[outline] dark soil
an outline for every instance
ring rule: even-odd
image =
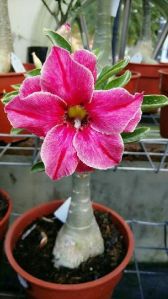
[[[31,224],[26,230],[18,241],[14,251],[14,255],[17,261],[21,266],[24,269],[35,277],[50,282],[66,284],[83,283],[97,279],[107,274],[116,268],[124,258],[126,251],[123,240],[123,237],[112,222],[111,215],[107,213],[97,212],[96,210],[95,215],[104,239],[105,247],[105,253],[94,258],[90,258],[85,262],[83,262],[77,269],[70,269],[63,267],[57,269],[53,267],[52,258],[52,251],[55,241],[56,235],[62,225],[60,221],[56,219],[52,222],[48,222],[44,217]],[[41,241],[45,232],[48,238],[48,243],[43,245]],[[48,215],[46,219],[53,219],[53,215]],[[25,232],[27,233],[28,228],[31,232],[26,236]]]
[[[0,221],[6,213],[8,209],[8,203],[5,198],[4,198],[2,194],[0,194]]]

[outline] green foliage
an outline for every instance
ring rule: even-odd
[[[31,170],[33,173],[45,171],[45,167],[43,162],[41,161],[38,162],[32,166]]]
[[[1,100],[4,105],[5,105],[9,102],[17,95],[18,95],[19,91],[20,90],[16,90],[5,94],[2,98]]]
[[[28,71],[25,73],[25,77],[31,77],[36,76],[41,74],[41,69],[37,68],[34,69],[30,71]]]
[[[114,65],[110,67],[108,66],[104,67],[100,74],[99,73],[98,79],[97,79],[95,88],[97,89],[101,89],[102,88],[102,84],[103,84],[113,77],[115,75],[122,71],[127,65],[129,63],[129,59],[125,59],[120,61]]]
[[[135,132],[127,133],[123,133],[121,134],[123,141],[125,144],[128,143],[136,142],[143,138],[144,138],[145,134],[146,136],[148,132],[149,134],[150,128],[146,127],[140,127],[138,128],[137,128],[133,131]]]
[[[166,106],[167,104],[168,106],[168,97],[167,97],[164,95],[145,95],[144,98],[142,106],[142,111],[144,112],[148,111],[147,112],[154,109]]]
[[[12,87],[12,88],[17,91],[20,89],[21,84],[15,84],[10,86]]]
[[[123,75],[116,77],[109,82],[105,87],[105,90],[112,89],[110,88],[122,87],[124,86],[130,81],[131,77],[131,73],[128,69]]]
[[[23,132],[23,129],[19,128],[12,128],[10,132],[10,134],[17,135]]]
[[[69,51],[70,52],[72,52],[72,50],[71,46],[67,40],[62,37],[62,36],[55,32],[49,29],[44,29],[44,34],[49,38],[53,45],[62,47],[63,48]]]

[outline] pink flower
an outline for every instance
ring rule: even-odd
[[[123,152],[123,142],[120,133],[133,131],[140,120],[141,115],[141,111],[140,107],[143,99],[143,95],[139,93],[132,95],[122,88],[115,88],[107,91],[97,90],[94,91],[94,83],[96,80],[96,56],[85,50],[80,50],[71,55],[68,51],[58,47],[53,47],[51,52],[44,65],[40,76],[25,79],[20,90],[19,95],[6,105],[6,111],[11,124],[16,128],[23,128],[39,136],[44,138],[41,150],[41,157],[45,165],[46,173],[53,179],[58,179],[64,176],[70,175],[77,170],[88,168],[106,169],[118,164],[121,160]]]

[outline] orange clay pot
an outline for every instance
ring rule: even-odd
[[[160,89],[159,85],[160,77],[159,70],[162,68],[168,68],[168,63],[149,64],[141,63],[129,63],[126,69],[130,69],[128,70],[135,72],[139,72],[141,75],[138,82],[137,91],[139,92],[143,92],[146,94],[160,94]]]
[[[120,231],[123,235],[126,248],[127,248],[127,252],[125,257],[121,263],[115,270],[101,278],[90,282],[77,284],[56,284],[43,281],[34,277],[28,273],[23,270],[16,261],[13,255],[13,250],[18,239],[22,233],[25,228],[34,221],[37,217],[41,217],[46,214],[51,213],[61,205],[62,201],[54,201],[49,203],[41,205],[30,210],[21,216],[16,220],[8,231],[5,243],[5,248],[6,254],[10,264],[19,275],[21,277],[27,282],[27,292],[28,298],[35,299],[47,299],[45,298],[55,299],[110,299],[114,289],[120,280],[123,274],[123,271],[129,262],[133,253],[134,246],[134,242],[132,233],[127,223],[123,219],[123,218],[109,208],[99,204],[93,204],[94,208],[97,210],[109,212],[114,222]]]
[[[141,75],[140,73],[132,71],[131,73],[132,73],[131,79],[130,80],[124,87],[126,90],[133,94],[136,92],[137,92],[138,85],[139,79]]]
[[[160,113],[160,135],[165,138],[168,138],[168,106],[164,106],[166,107],[161,108]],[[168,68],[166,69],[161,69],[159,70],[160,78],[160,90],[161,94],[166,95],[168,98]]]
[[[11,214],[12,206],[12,202],[9,196],[6,192],[1,189],[0,190],[0,197],[8,203],[8,209],[6,213],[3,217],[3,218],[0,219],[0,240],[1,242],[4,238],[8,227],[10,214]]]
[[[13,90],[14,89],[10,86],[12,85],[19,84],[24,80],[24,73],[20,73],[11,72],[7,73],[0,73],[0,133],[9,134],[12,128],[8,120],[5,112],[4,111],[4,106],[1,101],[2,95],[3,97],[4,92],[9,92]],[[4,137],[0,137],[0,140],[2,140],[7,143],[9,142],[13,142],[19,140],[16,138]],[[28,71],[33,69],[35,65],[31,64],[24,64],[25,69]]]

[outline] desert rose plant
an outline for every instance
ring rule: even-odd
[[[144,100],[143,93],[131,94],[122,87],[115,87],[125,85],[130,77],[129,71],[117,78],[113,76],[124,67],[127,62],[121,61],[117,65],[104,68],[101,73],[97,75],[97,58],[93,53],[82,49],[72,53],[71,47],[67,41],[50,30],[48,34],[55,44],[38,75],[26,78],[21,86],[18,94],[13,97],[7,97],[4,101],[8,102],[5,107],[9,120],[14,128],[23,128],[43,139],[41,150],[41,158],[44,164],[46,173],[53,181],[77,173],[76,178],[83,178],[78,186],[78,190],[73,190],[73,197],[66,222],[62,227],[57,237],[53,251],[55,267],[64,266],[71,268],[79,267],[80,263],[91,257],[101,254],[104,250],[104,243],[97,223],[94,216],[90,199],[90,194],[83,188],[83,184],[88,183],[87,172],[93,169],[108,169],[120,164],[124,148],[124,141],[133,141],[144,132],[146,128],[140,128],[132,134],[141,118],[142,111],[141,106],[145,108],[148,104],[159,105],[159,99],[163,104],[167,103],[166,97],[159,96],[154,99],[148,95]]]

